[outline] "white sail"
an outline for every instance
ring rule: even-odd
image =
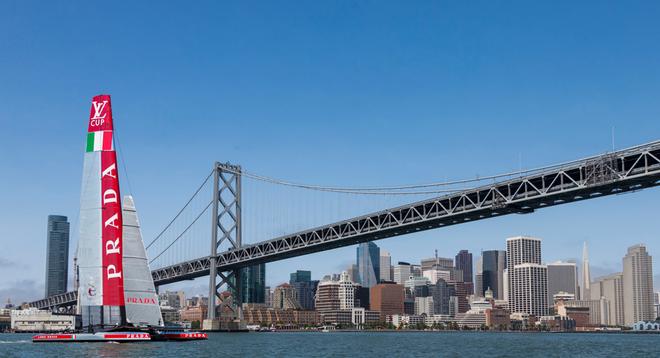
[[[149,267],[144,244],[142,239],[139,221],[132,196],[124,196],[123,201],[123,246],[124,250],[123,255],[124,281],[125,301],[127,322],[138,326],[162,326],[163,324],[158,298]]]

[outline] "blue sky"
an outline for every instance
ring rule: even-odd
[[[141,3],[7,1],[0,4],[0,169],[2,174],[0,220],[2,231],[0,298],[28,299],[43,293],[46,218],[51,212],[77,218],[85,130],[92,95],[110,92],[132,190],[139,209],[145,237],[150,239],[171,218],[207,173],[214,160],[234,162],[253,172],[301,182],[346,186],[404,184],[487,175],[569,160],[610,150],[613,127],[616,149],[660,139],[660,5],[653,2],[476,2],[420,1],[250,2]],[[442,256],[452,256],[459,250],[504,249],[504,238],[525,233],[543,238],[544,261],[580,257],[582,241],[590,242],[593,271],[605,273],[619,270],[627,246],[644,241],[652,255],[659,256],[658,188],[646,191],[542,210],[532,215],[506,217],[380,241],[378,245],[392,253],[394,260],[415,261],[438,250]],[[355,249],[351,247],[269,264],[267,277],[272,285],[285,281],[294,269],[311,269],[314,277],[339,271],[353,260]]]

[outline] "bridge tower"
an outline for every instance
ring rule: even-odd
[[[219,252],[240,248],[242,244],[241,215],[241,167],[227,163],[214,162],[213,200],[211,219],[212,223],[211,239],[208,312],[202,326],[203,330],[240,330],[246,328],[243,320],[241,296],[242,285],[241,270],[237,269],[221,272],[217,271],[216,258]],[[231,296],[224,296],[220,294],[219,289],[226,284],[233,292]],[[218,313],[215,305],[216,299],[219,301]]]

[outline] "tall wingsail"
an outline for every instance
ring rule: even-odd
[[[79,239],[77,257],[79,287],[78,303],[83,320],[83,325],[88,327],[100,325],[105,326],[126,324],[123,267],[123,234],[122,214],[116,153],[113,142],[113,125],[110,95],[98,95],[93,98],[90,113],[83,169],[80,209]]]
[[[124,282],[127,321],[137,326],[162,326],[163,324],[160,307],[148,262],[145,248],[141,233],[138,217],[132,196],[124,196],[123,203],[124,233],[123,252]]]

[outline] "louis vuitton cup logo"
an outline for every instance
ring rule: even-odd
[[[90,120],[90,126],[101,126],[104,122],[107,115],[107,111],[105,111],[106,106],[109,101],[105,100],[101,102],[96,101],[92,101],[94,113]]]

